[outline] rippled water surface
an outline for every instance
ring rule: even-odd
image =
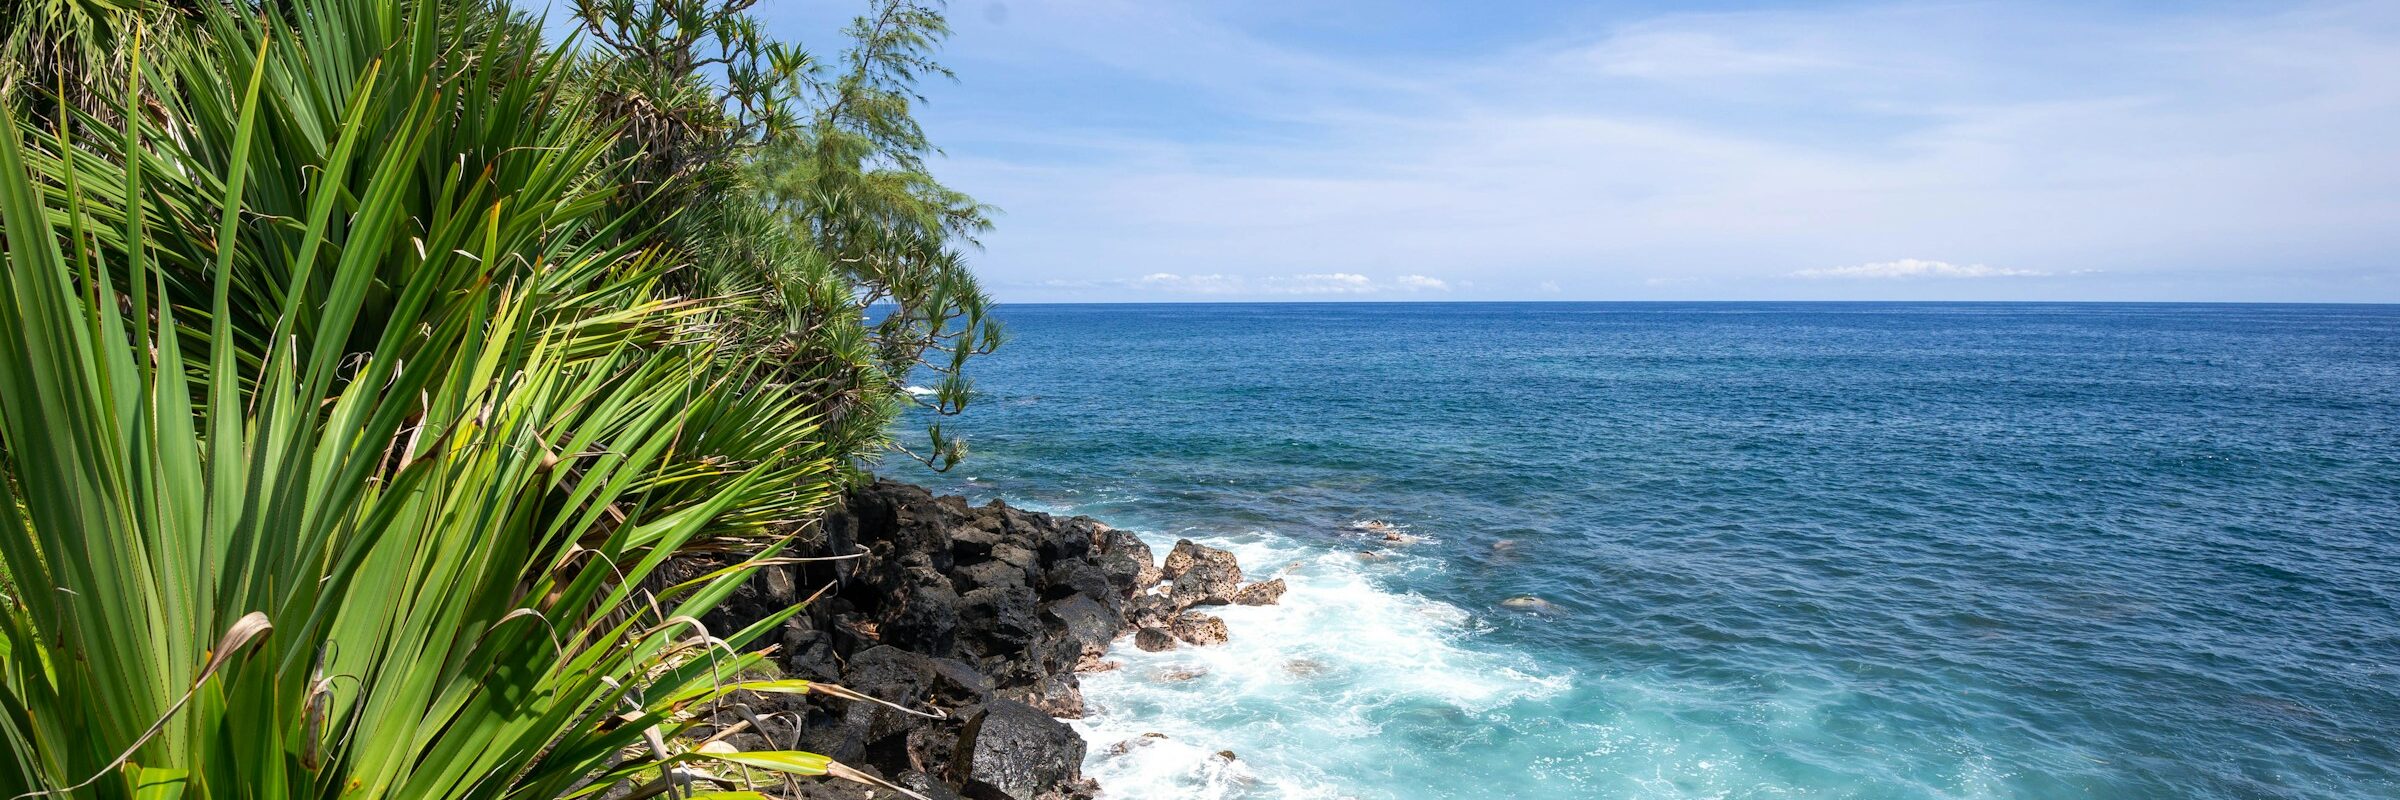
[[[980,400],[960,422],[975,453],[949,476],[894,465],[889,473],[960,493],[1097,517],[1165,544],[1184,536],[1236,549],[1253,577],[1282,573],[1294,587],[1282,606],[1226,610],[1235,641],[1217,648],[1124,654],[1126,668],[1088,678],[1090,769],[1116,797],[1597,798],[2400,798],[2400,307],[1816,304],[1005,306],[1014,340],[979,370]],[[1394,544],[1354,523],[1387,520],[1418,541]],[[1516,594],[1542,598],[1545,608],[1503,607]]]

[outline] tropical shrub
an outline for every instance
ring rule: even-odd
[[[82,16],[16,17],[0,112],[0,632],[0,796],[529,798],[668,791],[762,774],[859,776],[809,753],[730,753],[677,742],[705,706],[737,690],[849,694],[835,686],[740,680],[763,662],[745,646],[793,612],[735,631],[706,631],[697,620],[785,547],[882,440],[856,420],[887,421],[906,370],[861,354],[881,346],[859,313],[893,294],[798,262],[839,264],[765,210],[722,214],[745,223],[661,230],[712,209],[660,209],[677,195],[622,181],[632,159],[581,54],[545,44],[538,24],[498,4],[295,0],[258,5],[41,2]],[[726,269],[710,249],[749,229],[781,237],[755,277],[692,278]],[[729,567],[669,586],[660,566],[694,549],[739,552]],[[969,280],[935,308],[982,308]],[[815,316],[841,302],[852,329]],[[742,349],[767,330],[788,346]],[[109,47],[42,39],[91,35]]]
[[[634,134],[619,138],[616,183],[649,192],[623,201],[649,224],[637,230],[685,252],[693,267],[668,279],[676,290],[723,298],[743,306],[720,331],[732,352],[758,354],[756,380],[793,387],[808,398],[824,438],[842,452],[869,453],[897,445],[888,435],[901,412],[915,407],[931,418],[925,451],[910,454],[936,469],[946,469],[964,455],[964,441],[947,434],[938,420],[963,412],[973,393],[964,366],[1001,344],[1001,331],[964,259],[996,211],[935,180],[924,159],[935,150],[913,116],[919,81],[952,77],[933,55],[950,30],[938,8],[913,0],[878,0],[844,32],[851,45],[829,62],[766,36],[746,11],[756,0],[577,0],[578,29],[596,45],[584,80],[600,113]],[[911,377],[933,385],[906,392]]]

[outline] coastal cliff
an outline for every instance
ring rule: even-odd
[[[1058,517],[993,502],[980,507],[912,485],[880,480],[853,490],[824,519],[817,536],[786,555],[815,558],[856,554],[855,559],[768,566],[703,621],[713,631],[737,630],[805,600],[806,610],[764,639],[786,677],[833,683],[940,718],[911,715],[872,704],[790,695],[739,694],[700,736],[720,735],[741,749],[801,749],[865,768],[934,800],[1081,800],[1097,796],[1099,787],[1080,772],[1089,744],[1060,719],[1079,718],[1086,712],[1077,674],[1117,668],[1105,655],[1118,642],[1153,650],[1221,643],[1229,635],[1222,620],[1202,610],[1210,605],[1275,603],[1283,582],[1245,583],[1232,554],[1183,541],[1160,562],[1142,539],[1087,517]],[[866,789],[827,781],[789,788],[786,797],[863,798]]]

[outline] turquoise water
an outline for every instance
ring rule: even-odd
[[[1218,648],[1123,654],[1128,667],[1088,678],[1090,770],[1115,797],[1598,798],[2400,798],[2400,307],[1972,304],[1359,304],[1355,305],[1006,306],[1013,341],[979,370],[980,400],[959,423],[976,449],[951,475],[893,465],[888,473],[968,495],[1093,516],[1165,543],[1184,536],[1235,548],[1252,575],[1284,574],[1294,587],[1281,607],[1227,610],[1235,641]],[[1112,756],[1108,745],[1147,732],[1168,737]],[[1388,521],[1415,542],[1389,543],[1368,521]],[[1499,603],[1523,593],[1549,604],[1529,611]]]

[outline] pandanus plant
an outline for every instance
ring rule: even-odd
[[[0,113],[0,572],[0,798],[540,798],[730,790],[764,774],[871,778],[812,754],[677,744],[711,706],[738,691],[855,694],[805,682],[747,680],[767,656],[744,648],[797,608],[736,631],[708,631],[697,621],[760,566],[782,562],[786,534],[830,500],[837,459],[793,398],[744,382],[707,333],[721,309],[654,290],[673,257],[613,235],[601,158],[612,136],[558,89],[565,72],[534,26],[480,3],[296,0],[265,5],[196,3],[168,60],[144,65],[138,17],[115,18],[132,63],[98,115],[85,90],[11,88]],[[745,554],[727,567],[672,585],[660,567],[680,552],[733,545]],[[40,103],[48,123],[29,129],[24,108]]]

